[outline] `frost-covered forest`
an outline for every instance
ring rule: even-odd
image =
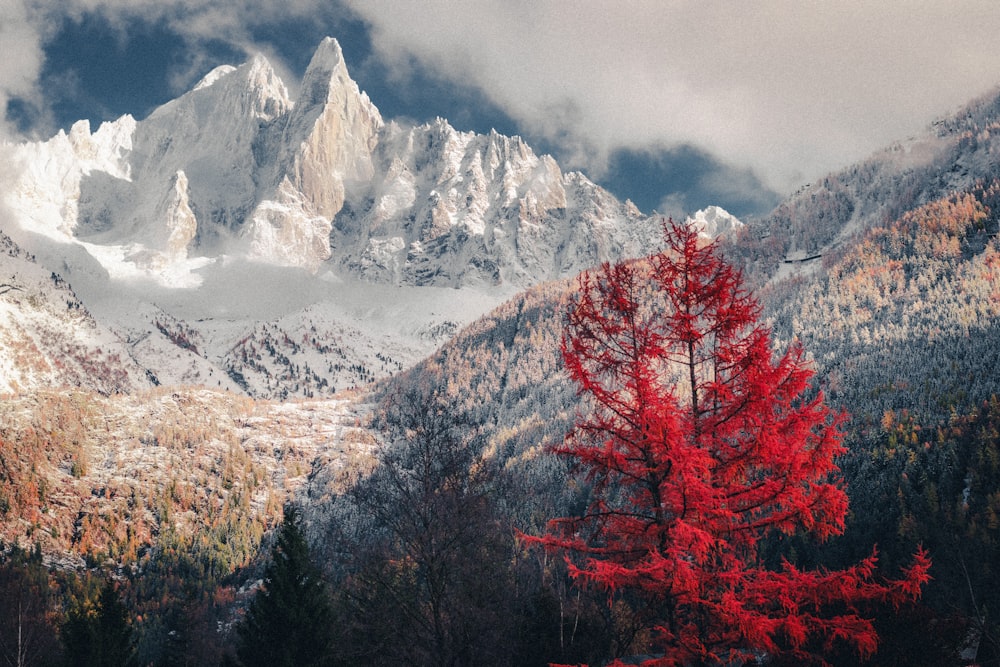
[[[576,424],[590,425],[593,405],[563,365],[567,316],[580,297],[580,282],[561,278],[529,287],[461,329],[445,308],[397,349],[378,348],[372,331],[343,326],[320,308],[310,318],[261,321],[224,345],[216,327],[151,309],[150,331],[103,328],[66,281],[0,231],[0,250],[14,277],[0,279],[2,363],[7,391],[0,400],[0,657],[10,665],[144,665],[293,664],[338,665],[489,665],[604,664],[616,658],[663,661],[664,627],[681,636],[690,611],[648,597],[627,581],[619,588],[581,585],[581,572],[607,572],[535,544],[553,519],[597,515],[594,508],[621,507],[627,492],[558,450]],[[1000,176],[996,148],[1000,98],[987,98],[934,125],[930,134],[897,145],[799,191],[771,213],[720,240],[718,248],[760,305],[742,320],[764,325],[776,359],[800,348],[811,377],[803,392],[774,402],[792,412],[823,396],[823,428],[845,448],[834,459],[849,507],[815,536],[812,525],[790,525],[742,541],[757,572],[844,572],[848,581],[908,581],[906,595],[845,595],[824,603],[818,617],[767,635],[774,643],[756,654],[766,664],[857,664],[900,665],[998,664],[1000,657],[1000,374]],[[843,625],[855,613],[873,628],[860,643],[805,630],[833,617]],[[633,312],[679,315],[637,289]],[[898,574],[927,554],[930,582]],[[691,549],[672,562],[729,557],[719,549]],[[456,289],[410,306],[479,298]],[[742,601],[705,593],[718,615]],[[340,220],[356,222],[377,211],[373,200]],[[583,244],[567,267],[606,249]],[[747,471],[743,483],[765,484],[769,468]],[[689,395],[669,388],[653,396],[664,405]],[[622,227],[622,238],[640,244],[646,231]],[[607,540],[577,551],[608,557]],[[402,311],[378,312],[379,322],[407,320]],[[585,218],[598,228],[605,210],[597,205]],[[546,263],[569,251],[554,239]],[[610,561],[628,570],[636,563],[617,554]],[[709,657],[685,646],[689,664]],[[139,359],[165,364],[159,376]],[[572,227],[554,207],[561,233]],[[670,623],[650,623],[671,608]]]

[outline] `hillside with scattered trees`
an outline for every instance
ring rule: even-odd
[[[342,357],[323,336],[293,336],[267,325],[233,349],[233,374],[279,392],[286,379],[324,400],[271,402],[202,387],[157,387],[110,345],[76,347],[55,322],[92,329],[62,278],[25,268],[33,283],[0,283],[4,308],[48,321],[37,341],[5,319],[3,340],[21,359],[49,348],[60,353],[20,368],[34,378],[51,378],[52,389],[20,393],[12,383],[0,404],[0,658],[13,665],[250,664],[259,656],[286,656],[288,632],[265,636],[257,630],[269,617],[308,631],[309,652],[288,659],[316,665],[488,665],[605,664],[615,659],[664,665],[752,656],[767,664],[986,665],[999,660],[1000,402],[1000,191],[994,147],[1000,101],[990,97],[935,125],[931,135],[903,143],[804,189],[772,212],[710,249],[717,275],[737,276],[751,291],[730,290],[730,308],[743,303],[741,326],[759,336],[713,329],[699,359],[679,369],[655,327],[647,340],[626,339],[637,313],[652,322],[682,322],[701,301],[656,300],[654,268],[672,259],[663,255],[528,289],[465,328],[423,361],[404,371],[394,356],[372,356],[392,377],[345,394],[324,379]],[[614,360],[595,352],[585,369],[573,345],[603,326],[633,343],[630,371],[608,386],[597,379]],[[594,303],[590,318],[573,318],[589,291],[624,265],[637,272],[634,292]],[[204,343],[194,333],[163,318],[156,326],[173,345],[198,355]],[[763,376],[777,367],[795,376],[794,391],[770,394]],[[776,430],[784,417],[809,431],[748,439],[765,421]],[[729,382],[758,370],[755,393]],[[7,243],[8,257],[29,268],[32,259]],[[662,583],[681,573],[689,587],[666,590]],[[374,377],[367,367],[350,370],[353,384]],[[724,410],[756,400],[754,412]],[[615,411],[618,400],[643,409]]]

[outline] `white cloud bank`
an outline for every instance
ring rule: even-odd
[[[637,0],[617,2],[586,0],[344,0],[370,26],[375,55],[402,77],[414,61],[443,77],[478,88],[524,128],[524,133],[572,143],[580,156],[576,165],[595,171],[609,151],[621,147],[636,149],[694,145],[735,166],[752,168],[772,187],[783,192],[916,132],[933,119],[1000,85],[1000,6],[993,0],[842,0],[835,2],[802,2],[798,0]],[[47,39],[63,19],[97,11],[111,21],[139,19],[164,22],[195,45],[218,39],[253,52],[249,28],[292,17],[330,23],[339,12],[334,0],[8,0],[0,3],[0,43],[6,61],[0,71],[0,113],[13,96],[39,103],[37,85]],[[191,67],[199,66],[196,49],[192,50]]]
[[[771,186],[783,192],[915,132],[933,120],[1000,84],[1000,6],[993,0],[842,0],[835,2],[705,0],[635,0],[630,2],[471,0],[349,0],[352,7],[372,26],[374,46],[382,58],[403,68],[414,59],[461,82],[478,87],[516,120],[540,135],[573,137],[584,148],[600,154],[614,148],[692,143],[733,164],[755,168]]]

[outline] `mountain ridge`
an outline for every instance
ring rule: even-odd
[[[210,377],[219,386],[261,397],[307,396],[358,385],[422,358],[452,332],[528,285],[568,276],[605,260],[646,254],[658,240],[658,224],[576,172],[564,173],[550,156],[538,156],[521,138],[460,132],[443,119],[414,127],[386,119],[350,76],[338,41],[328,37],[317,46],[294,100],[266,58],[258,54],[237,67],[225,65],[211,70],[189,91],[151,111],[142,121],[127,115],[92,129],[86,120],[46,141],[4,146],[17,168],[2,200],[12,237],[73,286],[92,316],[117,335],[153,383]],[[425,313],[402,303],[403,321],[373,320],[354,304],[353,292],[367,292],[371,298],[428,305]],[[315,358],[303,383],[302,336],[324,350],[341,349],[345,356],[319,372]],[[323,310],[289,346],[296,324],[282,300]],[[200,346],[177,346],[179,329],[201,339]],[[449,300],[441,291],[419,292],[425,288],[458,290],[464,296]],[[271,363],[256,359],[260,348],[275,350]],[[232,353],[255,339],[254,351]],[[381,348],[390,362],[375,358]]]
[[[115,250],[118,262],[170,285],[177,271],[191,273],[226,253],[317,272],[330,268],[379,282],[464,286],[461,269],[472,254],[486,269],[468,279],[478,284],[509,283],[522,288],[539,281],[559,277],[618,255],[643,251],[633,239],[617,238],[606,244],[564,252],[539,246],[575,238],[613,237],[608,227],[636,227],[644,243],[654,241],[649,220],[578,173],[563,174],[551,156],[538,156],[519,138],[458,132],[442,119],[412,128],[383,120],[377,108],[350,78],[337,40],[328,37],[319,45],[305,73],[295,101],[263,55],[239,66],[215,68],[190,91],[156,109],[140,122],[125,116],[90,133],[88,124],[74,124],[68,148],[58,137],[14,150],[31,162],[30,150],[51,154],[62,173],[23,173],[7,205],[36,225],[35,197],[19,196],[24,191],[37,191],[50,207],[42,227]],[[104,159],[87,161],[81,146],[90,142]],[[548,239],[537,227],[562,229]],[[108,253],[94,253],[110,271]],[[58,189],[50,184],[69,180],[71,187]]]

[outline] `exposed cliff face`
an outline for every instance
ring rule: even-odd
[[[372,157],[383,123],[379,112],[348,74],[340,47],[335,40],[328,38],[317,49],[304,75],[300,94],[289,112],[265,129],[258,139],[258,156],[261,161],[259,179],[271,184],[252,214],[250,223],[242,235],[250,241],[250,257],[275,264],[301,266],[314,271],[331,255],[330,242],[331,221],[343,208],[346,183],[370,180],[375,172]]]
[[[442,119],[416,128],[387,123],[349,75],[338,43],[329,37],[320,44],[304,75],[298,99],[293,100],[265,58],[258,56],[238,68],[223,66],[211,71],[192,91],[160,107],[138,124],[128,116],[91,134],[85,122],[47,142],[19,148],[26,166],[10,204],[30,226],[43,226],[51,236],[82,240],[105,249],[97,253],[103,264],[117,260],[168,285],[217,255],[242,255],[270,264],[301,267],[317,273],[323,266],[368,280],[393,284],[450,286],[504,284],[519,287],[566,275],[633,249],[614,237],[642,235],[655,240],[656,226],[578,174],[563,174],[551,156],[537,156],[521,138],[458,132]]]
[[[330,257],[330,233],[332,226],[328,218],[315,214],[313,203],[308,200],[305,194],[286,177],[282,180],[272,198],[261,202],[257,207],[245,235],[250,241],[249,256],[254,259],[285,266],[300,266],[313,271],[317,270],[322,262]]]
[[[81,208],[95,210],[95,223],[109,219],[104,193],[97,197],[91,190],[83,191],[82,182],[93,175],[101,175],[102,180],[129,180],[131,171],[130,158],[136,121],[127,114],[113,122],[103,123],[96,132],[91,132],[89,121],[81,120],[74,124],[68,134],[62,131],[46,142],[33,142],[5,147],[5,157],[13,168],[14,173],[3,197],[4,203],[23,226],[38,234],[64,241],[75,235]]]
[[[372,157],[383,123],[379,112],[348,75],[340,47],[335,40],[328,38],[318,48],[304,75],[301,94],[287,120],[282,139],[286,154],[280,162],[291,182],[305,197],[315,214],[331,220],[340,210],[344,201],[345,182],[370,180],[375,175]]]
[[[260,129],[289,111],[292,105],[283,84],[263,57],[258,56],[238,68],[220,68],[208,74],[194,90],[159,108],[136,126],[132,150],[127,154],[132,178],[113,184],[114,201],[104,196],[107,223],[95,225],[93,210],[80,210],[80,225],[108,233],[94,237],[95,241],[141,242],[158,251],[166,251],[161,230],[168,225],[168,211],[160,206],[161,198],[180,171],[184,173],[188,184],[185,198],[198,224],[199,244],[208,254],[218,250],[217,239],[240,227],[259,199],[257,177],[259,166],[254,147]],[[102,179],[96,173],[87,185],[99,191]]]
[[[656,228],[633,207],[622,204],[580,174],[563,174],[551,156],[537,156],[521,138],[458,132],[441,118],[432,123],[409,129],[393,124],[386,127],[374,158],[381,167],[370,182],[350,193],[343,211],[334,221],[335,261],[346,270],[375,280],[409,284],[446,286],[508,284],[523,286],[570,274],[628,252],[638,253],[656,238]],[[644,239],[640,244],[623,242],[630,233]]]
[[[173,186],[165,202],[166,232],[167,230],[166,250],[168,259],[181,258],[186,259],[189,245],[195,238],[197,230],[197,220],[189,204],[189,198],[188,179],[183,171],[177,171]]]

